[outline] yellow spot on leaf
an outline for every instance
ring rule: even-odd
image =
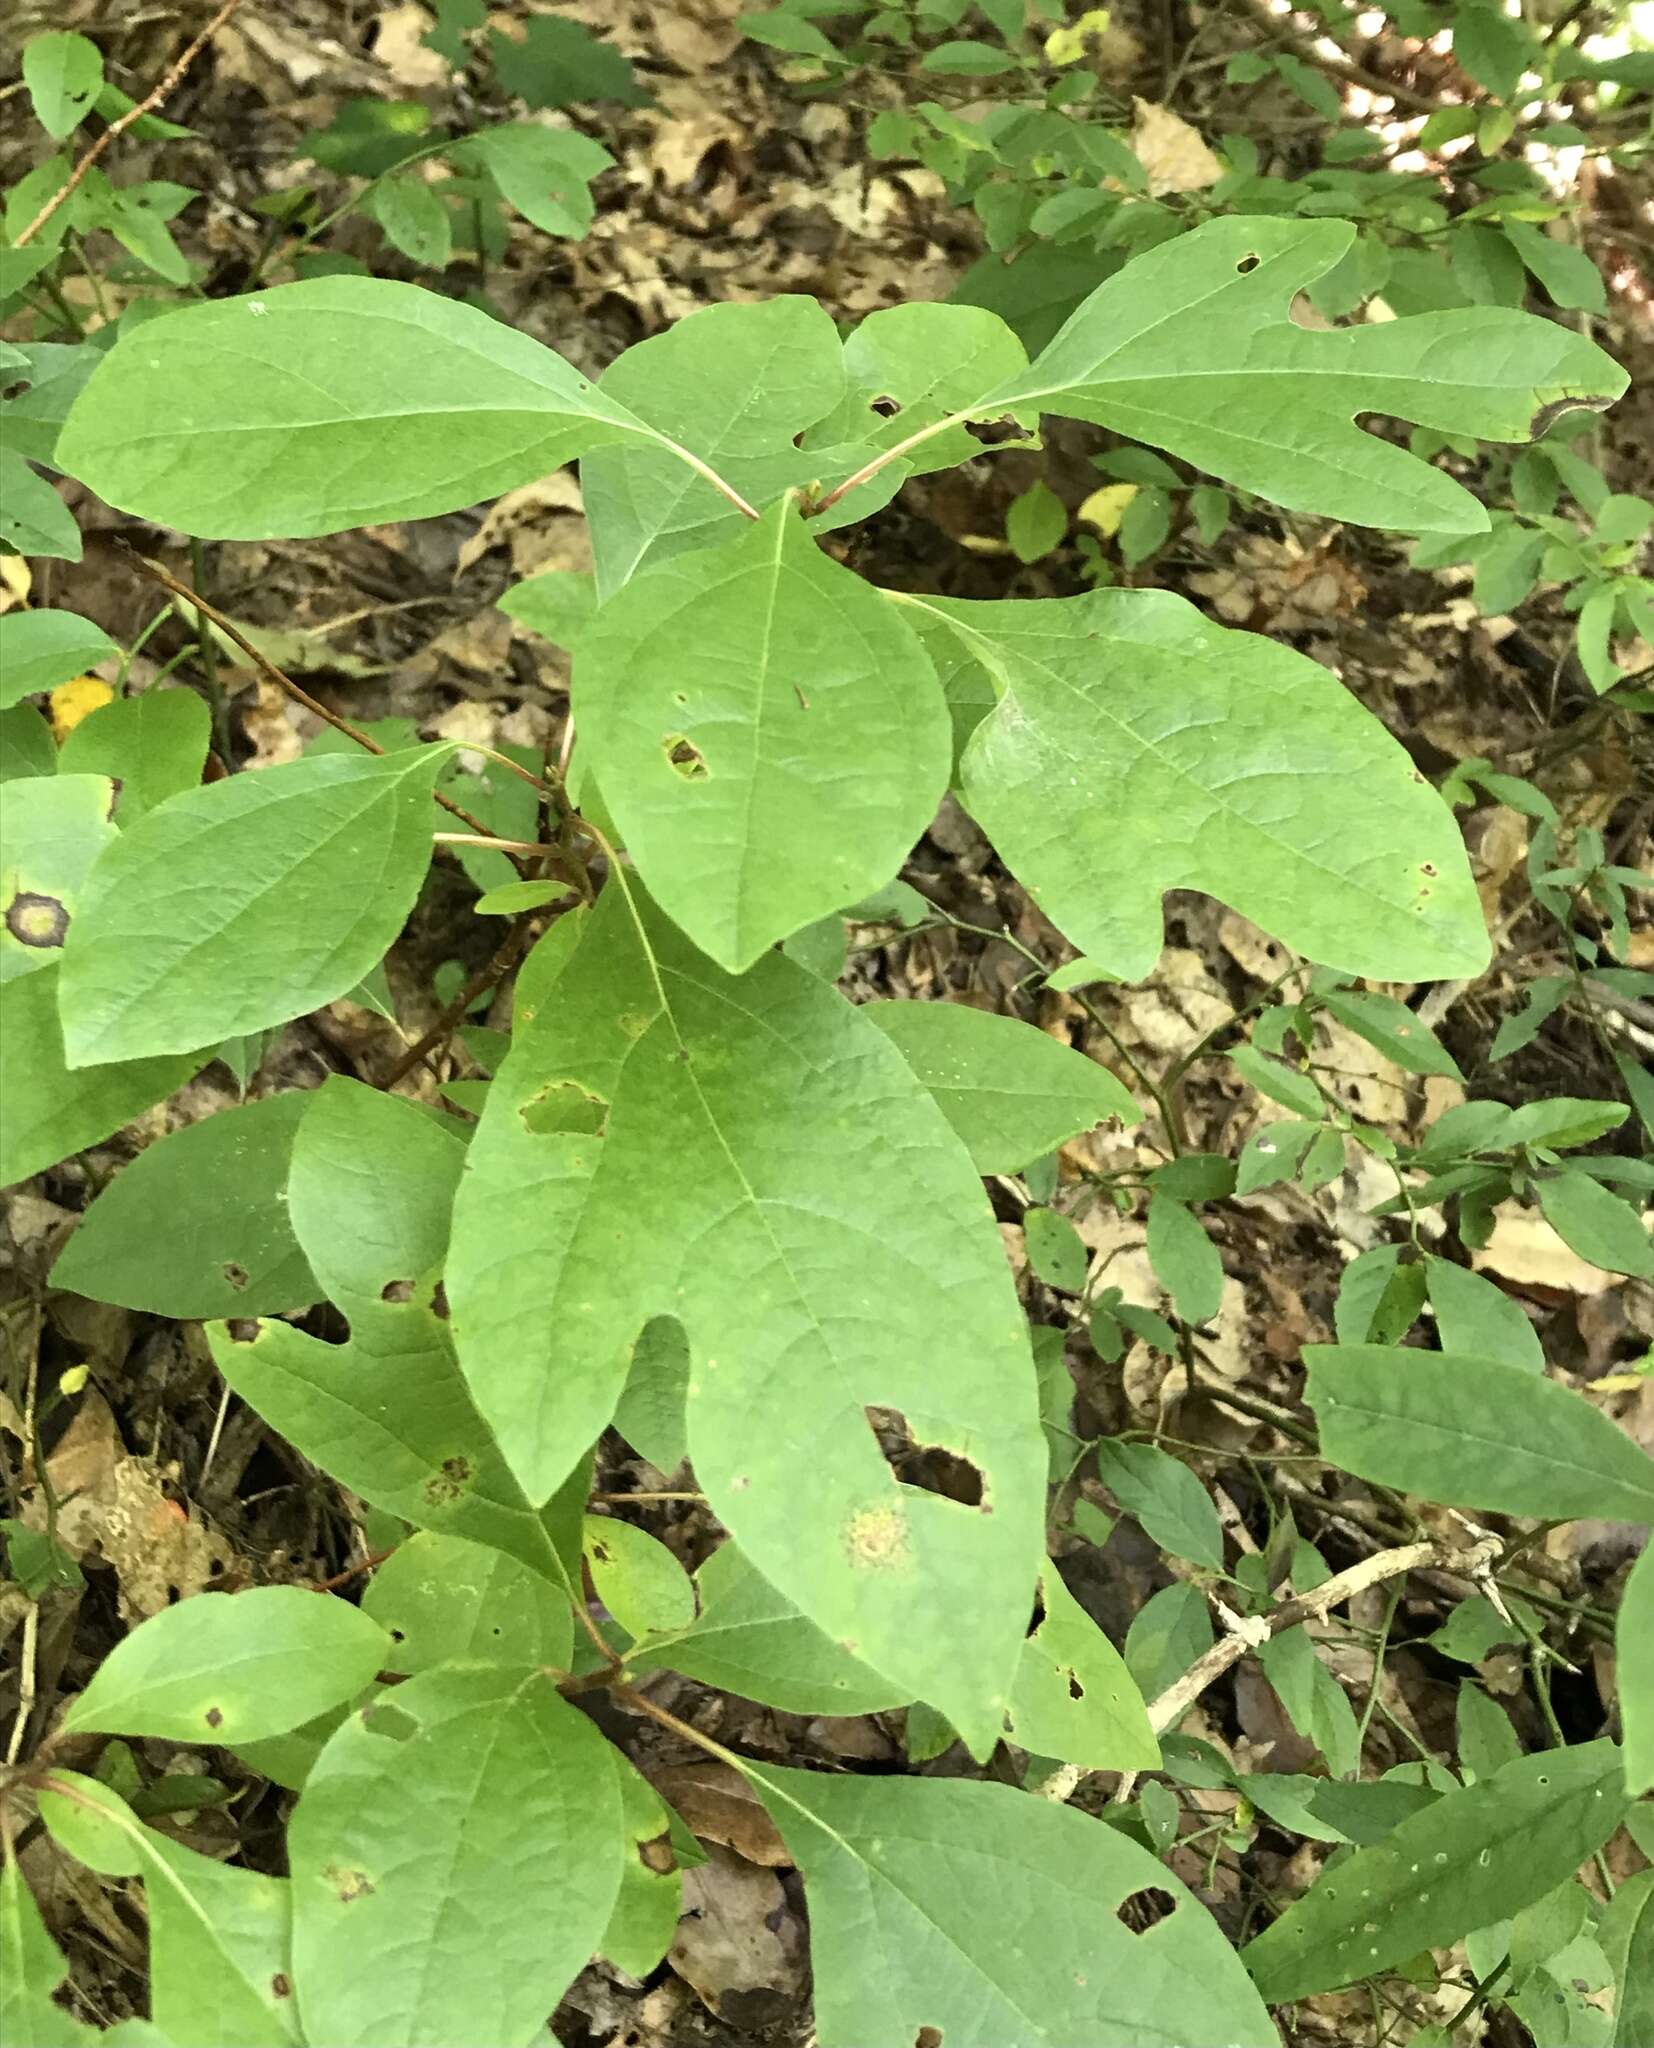
[[[49,698],[51,723],[56,740],[61,745],[76,726],[92,713],[113,701],[115,693],[109,684],[91,675],[80,675],[51,690]]]
[[[905,1511],[894,1503],[860,1510],[851,1517],[845,1527],[845,1540],[852,1564],[875,1570],[892,1568],[905,1562],[908,1554],[908,1530]]]
[[[1081,61],[1086,55],[1091,43],[1106,32],[1110,24],[1110,13],[1108,9],[1098,8],[1086,11],[1073,23],[1055,30],[1047,37],[1044,47],[1045,60],[1053,66],[1066,66]]]

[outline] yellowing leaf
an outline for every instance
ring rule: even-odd
[[[1044,56],[1049,64],[1060,67],[1082,61],[1094,40],[1101,37],[1108,29],[1111,17],[1108,9],[1088,9],[1073,23],[1055,30],[1048,36],[1044,45]]]
[[[1078,509],[1076,516],[1079,521],[1091,525],[1105,538],[1112,538],[1118,533],[1127,507],[1141,487],[1132,483],[1116,483],[1099,487],[1088,496]]]
[[[115,692],[109,684],[93,676],[81,674],[51,690],[49,699],[50,715],[54,735],[60,745],[85,718],[113,701]]]
[[[1147,177],[1147,189],[1150,197],[1206,189],[1225,175],[1223,165],[1191,125],[1162,105],[1134,98],[1135,123],[1130,148],[1142,164]]]

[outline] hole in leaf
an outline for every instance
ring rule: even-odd
[[[942,2048],[944,2038],[942,2029],[927,2024],[920,2027],[915,2037],[914,2048]]]
[[[1085,1698],[1085,1688],[1071,1668],[1067,1673],[1067,1687],[1070,1698],[1077,1701]]]
[[[1043,1596],[1042,1584],[1036,1594],[1030,1619],[1025,1634],[1025,1639],[1032,1639],[1038,1632],[1046,1619],[1047,1611]]]
[[[229,1286],[238,1291],[244,1290],[248,1284],[249,1276],[245,1268],[235,1261],[226,1261],[221,1268],[223,1277]]]
[[[33,948],[57,948],[63,946],[70,919],[65,906],[57,898],[30,891],[19,891],[12,899],[4,914],[5,929],[21,944]]]
[[[249,1344],[257,1341],[261,1328],[261,1322],[256,1319],[237,1318],[229,1320],[226,1326],[230,1341],[237,1344]]]
[[[970,437],[981,445],[991,447],[1028,438],[1026,431],[1012,416],[1006,415],[992,421],[967,421],[964,428]]]
[[[985,1502],[986,1486],[983,1471],[974,1462],[946,1445],[918,1442],[905,1417],[896,1409],[868,1406],[863,1410],[883,1456],[900,1483],[948,1498],[966,1506],[992,1512]]]
[[[0,388],[0,400],[9,401],[20,397],[32,388],[32,379],[23,375]]]
[[[1176,1911],[1176,1902],[1168,1892],[1159,1887],[1145,1887],[1131,1893],[1119,1905],[1116,1916],[1127,1929],[1134,1933],[1144,1933]]]
[[[526,1129],[534,1135],[574,1134],[600,1137],[604,1135],[609,1105],[607,1101],[568,1079],[549,1083],[521,1106],[519,1113]]]
[[[1246,274],[1256,269],[1260,260],[1256,253],[1250,253],[1239,261],[1236,266],[1237,273]]]
[[[697,781],[708,779],[709,771],[704,755],[694,744],[681,734],[668,734],[663,737],[661,744],[669,764],[682,780]]]
[[[450,1310],[444,1284],[439,1280],[434,1287],[429,1304],[429,1312],[438,1319],[445,1321],[449,1320]]]
[[[404,1280],[393,1280],[385,1284],[380,1291],[381,1302],[392,1303],[405,1303],[411,1300],[413,1292],[413,1282]]]
[[[869,402],[869,410],[882,419],[888,419],[896,416],[902,411],[901,402],[888,394],[873,397]]]

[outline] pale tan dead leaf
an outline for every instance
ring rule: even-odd
[[[20,556],[0,556],[0,613],[27,601],[32,585],[32,572],[26,559]]]
[[[298,759],[303,751],[302,719],[316,724],[310,713],[305,713],[276,685],[259,676],[252,703],[242,703],[240,714],[243,729],[253,744],[254,752],[247,766],[254,770],[284,764]]]
[[[650,44],[681,70],[693,75],[724,63],[738,47],[743,37],[736,18],[746,8],[746,0],[668,0],[664,6],[650,9]]]
[[[793,1859],[772,1820],[745,1779],[731,1767],[711,1759],[650,1769],[647,1773],[658,1792],[676,1809],[690,1829],[700,1840],[729,1847],[747,1862],[771,1868],[791,1867]]]
[[[1140,486],[1130,483],[1116,483],[1102,486],[1090,494],[1077,509],[1076,518],[1081,522],[1090,525],[1105,538],[1112,538],[1119,531],[1126,509],[1139,490]]]
[[[375,18],[374,56],[397,85],[412,91],[445,84],[450,76],[448,64],[437,51],[424,46],[421,40],[434,24],[432,15],[413,0],[385,8]]]
[[[708,1862],[683,1873],[683,1912],[667,1959],[713,2014],[748,2031],[778,2022],[795,2005],[805,1982],[805,1945],[799,1920],[775,1871],[755,1866],[715,1844],[708,1850]]]
[[[1130,147],[1144,167],[1150,197],[1207,189],[1224,175],[1224,167],[1195,128],[1167,108],[1141,98],[1133,98],[1135,121]]]
[[[492,548],[509,542],[514,573],[521,578],[547,568],[590,569],[592,558],[580,487],[574,474],[562,469],[506,494],[489,509],[475,534],[466,540],[459,551],[456,574],[462,574]]]

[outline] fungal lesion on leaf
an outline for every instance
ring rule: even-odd
[[[844,1527],[844,1540],[852,1565],[874,1571],[898,1568],[909,1561],[908,1523],[905,1510],[899,1502],[888,1502],[858,1510],[850,1516]]]
[[[35,949],[55,949],[63,946],[70,921],[69,913],[61,900],[44,893],[19,889],[14,895],[4,911],[4,928],[19,944]]]
[[[422,1490],[428,1504],[434,1508],[450,1505],[461,1497],[470,1485],[474,1476],[471,1460],[464,1455],[454,1454],[445,1459],[426,1481]]]

